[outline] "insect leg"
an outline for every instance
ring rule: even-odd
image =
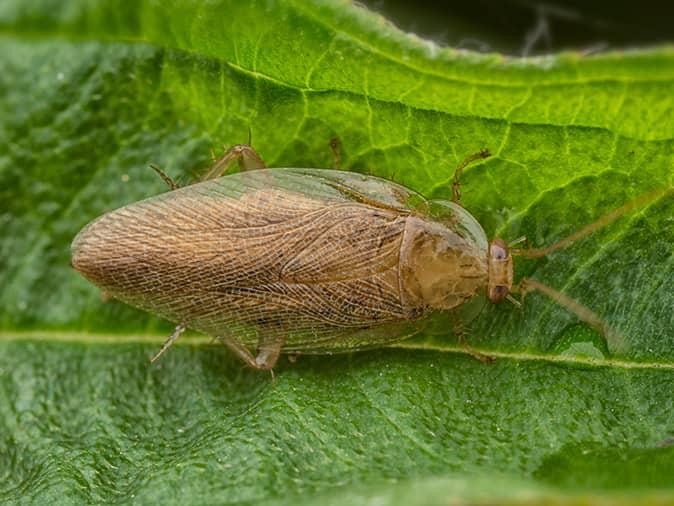
[[[461,196],[460,187],[460,177],[462,172],[464,168],[473,162],[482,159],[488,158],[491,154],[488,149],[482,149],[480,152],[472,154],[463,160],[456,168],[454,172],[454,178],[452,187],[453,195],[452,202],[460,203]]]
[[[468,344],[464,337],[460,336],[458,339],[459,345],[470,355],[474,358],[485,364],[490,364],[495,361],[495,357],[480,352]]]
[[[260,339],[256,357],[251,353],[246,346],[235,340],[229,337],[223,336],[217,338],[230,349],[233,353],[247,364],[252,367],[259,370],[271,370],[278,360],[283,342],[283,340],[276,338],[272,340]]]
[[[151,363],[155,362],[175,341],[186,329],[186,324],[180,323],[175,329],[171,335],[167,338],[162,347],[150,360]]]
[[[235,340],[231,338],[224,336],[220,336],[216,338],[231,350],[235,355],[246,363],[253,368],[257,368],[253,354],[249,351],[247,347]]]
[[[269,339],[261,338],[258,346],[257,355],[254,360],[260,369],[271,370],[279,359],[280,354],[283,343],[283,339],[276,337]]]
[[[484,363],[492,363],[495,358],[477,351],[476,349],[469,345],[466,339],[466,326],[461,320],[458,314],[452,312],[450,313],[452,324],[452,330],[457,339],[458,345],[474,358]]]
[[[336,137],[332,137],[329,142],[329,145],[333,155],[334,163],[334,169],[338,170],[340,169],[341,155],[340,149],[341,141]]]
[[[160,176],[165,183],[169,186],[170,190],[175,190],[179,188],[179,185],[159,167],[153,164],[148,165]]]
[[[245,144],[238,144],[229,149],[221,158],[217,159],[206,175],[201,180],[208,180],[222,176],[227,170],[232,162],[236,160],[243,171],[247,170],[264,169],[266,166],[259,154],[249,145]]]

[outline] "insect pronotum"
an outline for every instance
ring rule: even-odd
[[[237,145],[216,161],[203,182],[180,188],[157,167],[153,167],[173,190],[107,213],[87,225],[72,242],[72,266],[111,296],[179,324],[154,359],[161,355],[188,327],[216,337],[254,369],[272,369],[282,351],[293,354],[335,353],[379,346],[414,335],[439,314],[454,316],[456,334],[461,337],[459,325],[484,296],[496,303],[511,297],[510,292],[526,293],[538,289],[608,337],[612,333],[596,314],[560,293],[530,278],[513,287],[513,254],[529,257],[542,256],[565,246],[663,194],[657,191],[634,200],[558,243],[543,249],[511,249],[500,237],[489,242],[480,224],[460,204],[460,173],[467,164],[489,157],[487,149],[469,157],[455,169],[452,201],[428,200],[410,189],[384,179],[338,170],[290,168],[265,169],[262,159],[249,145]],[[233,161],[238,161],[243,172],[220,177]]]

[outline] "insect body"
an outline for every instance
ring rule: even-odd
[[[479,223],[456,202],[427,200],[412,190],[379,178],[336,170],[287,168],[251,170],[212,179],[159,195],[105,214],[85,227],[72,243],[72,266],[113,297],[179,323],[162,352],[188,327],[218,338],[250,365],[259,369],[272,369],[281,351],[293,353],[329,353],[374,347],[415,334],[439,312],[454,314],[467,308],[467,301],[502,301],[513,286],[513,263],[506,244],[499,238],[489,243]],[[259,166],[262,161],[250,147],[241,144],[215,165],[216,170],[233,159]],[[587,321],[596,324],[596,316],[584,308],[569,307]],[[466,162],[489,155],[484,151]],[[458,170],[454,194],[458,201]],[[547,294],[556,297],[557,293],[544,286]]]

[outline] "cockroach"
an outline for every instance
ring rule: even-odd
[[[487,149],[468,157],[455,169],[451,201],[427,199],[415,191],[385,179],[341,170],[304,168],[268,168],[251,145],[241,143],[216,160],[204,181],[181,188],[159,168],[152,166],[173,190],[107,213],[87,225],[72,242],[72,266],[109,295],[178,324],[152,361],[165,352],[187,327],[214,336],[254,369],[271,370],[281,354],[328,354],[382,346],[414,335],[440,314],[454,316],[456,334],[467,312],[475,314],[485,297],[495,304],[507,299],[519,304],[509,293],[542,292],[606,336],[611,332],[596,314],[561,293],[527,277],[513,287],[513,254],[534,259],[560,249],[663,194],[657,191],[634,200],[556,244],[542,249],[513,249],[498,237],[489,242],[479,222],[460,204],[460,174],[467,165],[491,156]],[[229,175],[222,175],[235,160],[245,170]],[[486,358],[470,349],[479,358]]]

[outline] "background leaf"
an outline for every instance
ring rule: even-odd
[[[278,368],[276,386],[201,337],[186,339],[154,367],[146,362],[171,326],[116,302],[102,303],[98,291],[69,268],[69,242],[83,225],[105,211],[166,190],[146,165],[153,161],[186,182],[209,166],[210,148],[246,141],[250,126],[255,146],[271,166],[330,167],[329,138],[340,137],[346,168],[389,178],[435,198],[448,198],[453,165],[465,156],[487,146],[496,156],[465,171],[464,203],[492,236],[528,236],[535,245],[549,244],[645,191],[672,186],[674,50],[670,47],[587,57],[574,53],[522,60],[441,48],[399,31],[362,8],[339,2],[124,2],[17,0],[0,5],[0,278],[0,500],[19,502],[215,502],[428,504],[449,501],[555,501],[672,500],[674,325],[672,198],[662,198],[551,258],[517,263],[517,269],[567,293],[600,314],[626,338],[627,349],[611,355],[602,339],[545,298],[530,295],[523,310],[491,305],[473,326],[470,343],[500,358],[489,368],[460,353],[451,338],[425,338],[390,349],[348,356],[304,358]]]

